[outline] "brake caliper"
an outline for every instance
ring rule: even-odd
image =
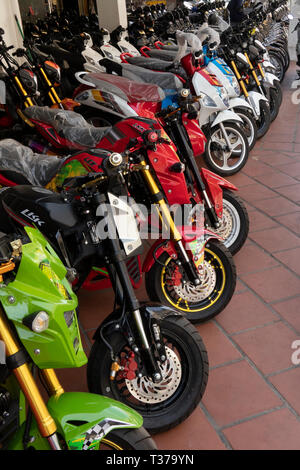
[[[124,379],[133,380],[136,378],[136,370],[138,369],[138,365],[136,361],[135,360],[135,356],[134,352],[130,352],[126,357],[122,358],[120,363],[116,361],[112,363],[111,368],[110,380],[114,380],[117,372],[118,372],[118,376],[120,379]]]

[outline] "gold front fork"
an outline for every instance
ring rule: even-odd
[[[56,432],[56,425],[48,410],[42,397],[27,363],[25,363],[13,369],[14,374],[26,399],[27,400],[35,418],[42,436],[48,438]],[[19,352],[21,348],[16,341],[3,312],[2,308],[0,306],[0,339],[5,343],[6,351],[6,355],[8,358]],[[49,375],[51,381],[51,375],[55,387],[58,388],[56,383],[53,378],[52,374]]]
[[[61,101],[57,93],[49,79],[44,70],[41,66],[40,69],[40,70],[46,82],[50,89],[48,93],[51,100],[53,104],[61,104]]]
[[[260,81],[259,80],[252,64],[249,58],[247,53],[245,52],[244,54],[250,66],[250,70],[258,87],[262,86],[261,85]]]
[[[143,167],[142,172],[150,190],[151,194],[157,198],[156,202],[159,207],[158,213],[160,219],[165,226],[165,228],[170,230],[171,239],[177,242],[181,241],[182,238],[173,220],[167,205],[161,194],[161,193],[150,171],[147,166],[144,160],[139,164]]]
[[[265,74],[260,64],[258,64],[258,66],[260,73],[263,79],[265,76]]]
[[[24,100],[25,107],[33,106],[33,103],[31,99],[28,95],[22,84],[17,76],[14,76],[15,82],[16,80],[17,85],[21,91],[24,97],[25,102]]]
[[[243,93],[246,98],[248,98],[248,92],[244,82],[242,78],[234,61],[231,61],[231,65],[239,83],[241,87]]]

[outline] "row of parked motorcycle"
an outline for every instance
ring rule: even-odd
[[[0,61],[3,71],[0,77],[0,186],[0,298],[0,442],[9,449],[99,449],[155,449],[155,444],[150,435],[173,428],[189,416],[201,400],[206,388],[209,371],[207,351],[199,333],[193,324],[207,321],[222,312],[232,298],[237,283],[234,256],[247,240],[249,219],[245,205],[236,192],[238,188],[223,177],[241,171],[256,140],[265,134],[278,113],[282,98],[280,83],[288,66],[287,38],[288,10],[284,1],[254,8],[240,25],[229,25],[225,20],[224,5],[216,2],[207,11],[198,5],[204,23],[186,21],[186,26],[167,38],[152,39],[138,49],[122,27],[111,33],[98,27],[94,16],[79,18],[51,16],[47,20],[24,25],[24,47],[11,52],[13,46],[5,44],[1,30]],[[79,333],[80,313],[77,296],[80,289],[100,291],[111,288],[114,301],[113,312],[97,327],[88,359],[84,352]],[[53,369],[81,367],[86,364],[89,393],[65,392]],[[134,13],[152,17],[154,23],[170,12],[155,15],[148,10]],[[50,397],[46,405],[37,385],[39,379]],[[148,300],[139,301],[139,289],[144,279]],[[284,68],[276,67],[276,59]]]

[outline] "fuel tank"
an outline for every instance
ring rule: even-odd
[[[22,185],[4,189],[0,191],[0,231],[7,233],[11,232],[13,226],[28,226],[37,228],[44,234],[51,237],[51,234],[56,234],[59,229],[65,233],[71,232],[80,222],[79,217],[76,212],[73,202],[66,202],[61,195],[40,187]]]

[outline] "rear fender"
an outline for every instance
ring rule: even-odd
[[[225,179],[218,175],[205,168],[201,168],[201,177],[205,183],[206,189],[210,198],[210,200],[213,205],[218,218],[222,218],[223,212],[223,188],[225,188],[233,191],[237,191],[238,189],[237,187]]]

